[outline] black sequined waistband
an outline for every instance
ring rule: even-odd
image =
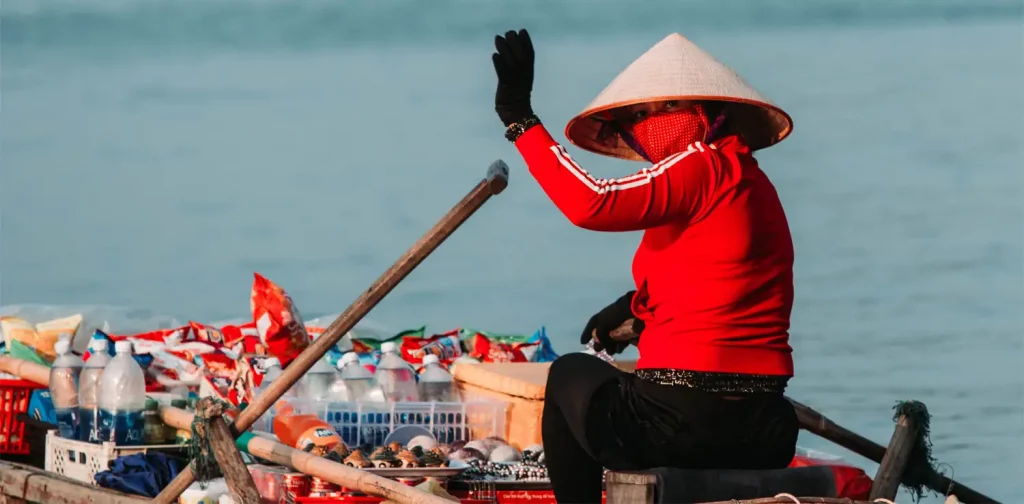
[[[769,375],[704,372],[670,369],[637,369],[634,373],[640,379],[661,385],[687,387],[707,392],[718,393],[752,394],[761,393],[784,393],[789,377],[785,376]]]

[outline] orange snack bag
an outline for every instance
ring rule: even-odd
[[[256,272],[251,295],[251,309],[257,332],[261,341],[267,348],[268,353],[280,360],[282,367],[286,367],[291,361],[309,345],[310,339],[300,315],[292,300],[283,289]]]

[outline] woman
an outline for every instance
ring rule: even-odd
[[[780,142],[793,128],[788,114],[761,97],[737,75],[677,33],[665,38],[624,70],[565,130],[569,141],[581,148],[614,157],[655,163],[633,175],[617,179],[597,179],[589,175],[547,131],[531,108],[534,50],[527,31],[497,36],[493,62],[498,78],[495,109],[506,126],[506,138],[516,145],[542,189],[573,225],[597,231],[645,231],[631,268],[636,288],[596,314],[586,326],[580,342],[596,337],[598,346],[615,353],[624,347],[610,338],[610,331],[634,316],[643,323],[636,373],[627,374],[591,355],[576,353],[560,357],[550,368],[542,425],[547,464],[557,500],[566,503],[600,501],[602,469],[633,470],[656,467],[754,469],[785,468],[794,455],[798,426],[794,410],[782,394],[794,370],[787,334],[793,298],[793,249],[787,221],[775,190],[752,156],[752,151]]]

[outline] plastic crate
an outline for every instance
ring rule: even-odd
[[[95,485],[95,474],[107,470],[111,461],[123,456],[139,453],[145,453],[151,450],[179,450],[183,447],[179,445],[160,445],[118,446],[110,442],[99,444],[91,443],[60,437],[57,430],[47,431],[46,445],[45,470],[82,482]]]
[[[0,454],[23,455],[30,453],[30,447],[25,437],[25,427],[24,422],[18,419],[18,415],[27,412],[31,396],[33,391],[44,388],[43,386],[29,381],[17,379],[0,379]]]
[[[368,402],[340,402],[320,403],[300,401],[291,402],[298,412],[314,414],[331,425],[349,446],[358,446],[363,444],[382,445],[390,432],[396,428],[408,425],[422,426],[430,430],[438,441],[444,443],[503,435],[505,428],[506,404],[499,402],[466,402],[452,403],[430,402],[404,402],[390,403]],[[273,412],[267,412],[255,426],[256,431],[272,432]]]

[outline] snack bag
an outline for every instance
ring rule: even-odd
[[[77,314],[71,316],[39,323],[34,325],[23,319],[16,317],[0,317],[0,331],[4,336],[5,343],[8,348],[12,347],[12,341],[16,341],[35,350],[38,356],[51,363],[56,357],[54,346],[60,334],[68,334],[72,339],[82,321],[82,314]]]
[[[165,376],[173,380],[178,380],[192,382],[197,381],[203,374],[202,369],[192,360],[179,353],[171,351],[160,351],[152,354],[154,371],[160,372]]]
[[[262,343],[267,347],[268,353],[280,359],[282,367],[286,367],[291,361],[309,345],[310,339],[300,315],[292,300],[283,289],[256,272],[251,295],[251,309],[258,334]]]
[[[247,358],[241,357],[236,365],[237,371],[234,379],[229,386],[228,394],[228,398],[232,404],[239,406],[244,403],[251,403],[255,395],[256,384],[254,382],[254,372]]]
[[[429,354],[436,355],[441,363],[447,366],[463,354],[461,342],[459,338],[459,328],[451,331],[428,338],[408,337],[403,337],[400,349],[403,359],[410,363],[417,364],[421,363],[424,356]]]
[[[57,341],[60,334],[68,334],[73,339],[83,319],[82,314],[76,314],[71,316],[39,323],[35,326],[36,336],[36,342],[35,347],[37,352],[42,354],[52,361],[56,356],[54,345]]]
[[[529,362],[524,354],[518,349],[514,345],[490,339],[477,331],[466,341],[469,348],[469,355],[483,362]]]
[[[181,326],[183,327],[168,329],[161,329],[149,332],[130,335],[113,335],[106,332],[113,341],[119,341],[129,339],[133,341],[133,347],[136,341],[143,340],[168,346],[172,346],[177,345],[188,339],[191,333],[190,326]]]
[[[221,352],[214,352],[200,355],[199,358],[204,368],[206,375],[222,377],[230,381],[234,379],[236,374],[236,361]]]
[[[219,329],[189,320],[189,326],[193,336],[196,340],[220,346],[226,345],[223,333]]]
[[[262,342],[259,336],[245,336],[242,342],[241,350],[238,354],[253,354],[263,356],[267,356],[268,353],[266,345]]]
[[[220,330],[224,340],[224,345],[236,356],[245,353],[245,342],[247,338],[254,338],[258,341],[259,335],[254,322],[249,322],[238,325],[230,324],[223,325]]]
[[[531,361],[536,362],[552,362],[558,358],[559,356],[554,350],[551,342],[546,333],[546,328],[543,326],[532,335],[528,341],[538,343],[538,347]]]
[[[243,354],[237,360],[235,365],[236,371],[235,376],[230,385],[228,396],[229,400],[236,405],[240,405],[243,403],[251,403],[255,395],[256,389],[261,385],[265,371],[264,361],[267,357],[258,355],[248,354]]]
[[[108,335],[101,330],[96,329],[90,340],[106,339],[107,343],[107,355],[111,357],[115,356],[114,347],[114,340]],[[88,344],[87,349],[83,356],[83,360],[88,361],[91,356],[91,340],[89,345]]]
[[[546,334],[546,329],[543,327],[530,336],[499,334],[469,329],[461,331],[461,337],[464,341],[473,342],[476,335],[482,335],[491,341],[510,346],[520,352],[530,362],[553,362],[558,356]]]
[[[229,401],[229,391],[231,387],[231,382],[221,377],[209,376],[205,376],[200,380],[199,393],[199,397],[214,397],[220,400]]]

